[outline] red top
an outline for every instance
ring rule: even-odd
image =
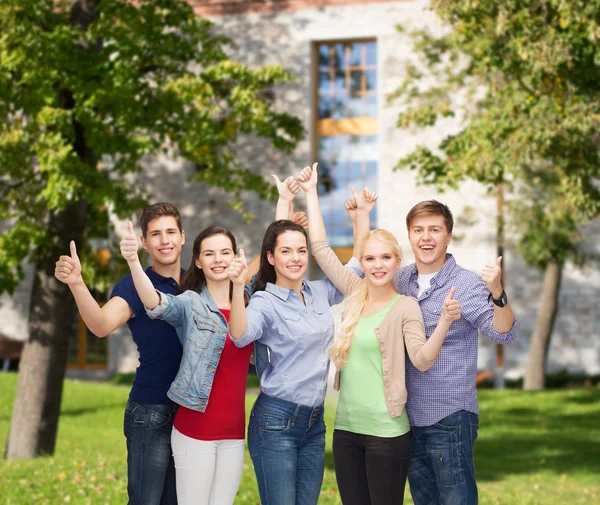
[[[193,439],[205,440],[245,439],[245,397],[247,376],[250,357],[253,349],[251,345],[241,348],[237,348],[227,335],[223,350],[215,374],[208,404],[204,413],[193,410],[180,406],[174,421],[174,427],[181,433]],[[228,324],[230,317],[230,310],[220,309]]]

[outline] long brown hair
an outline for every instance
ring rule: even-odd
[[[289,220],[280,220],[273,222],[267,229],[262,244],[260,256],[260,264],[255,283],[255,291],[260,291],[264,290],[268,282],[276,284],[276,272],[274,266],[269,263],[268,258],[268,252],[274,253],[275,248],[279,235],[289,231],[293,231],[302,233],[308,242],[306,231],[303,227]]]

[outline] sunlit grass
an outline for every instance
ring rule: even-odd
[[[513,390],[500,392],[486,390],[480,392],[481,412],[479,439],[476,444],[476,467],[482,505],[600,505],[600,390],[591,388],[528,393]],[[0,462],[0,505],[59,504],[68,503],[80,505],[99,504],[115,505],[126,503],[126,453],[122,427],[123,411],[129,389],[125,386],[66,381],[55,457],[26,461]],[[336,397],[328,398],[326,410],[328,436],[325,477],[319,503],[323,505],[340,504],[332,465],[331,440]],[[0,374],[0,444],[5,447],[17,378],[15,374]],[[259,501],[251,461],[247,455],[245,469],[236,503],[257,505]],[[249,407],[255,399],[249,395],[247,401]],[[405,503],[412,504],[408,490]]]

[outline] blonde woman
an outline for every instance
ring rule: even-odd
[[[410,426],[404,407],[407,397],[405,382],[405,354],[419,370],[425,371],[434,364],[451,323],[461,316],[460,303],[452,299],[454,287],[444,301],[437,329],[427,341],[421,312],[416,299],[397,294],[391,282],[401,262],[401,249],[393,235],[385,230],[373,230],[364,236],[355,251],[366,277],[362,279],[345,269],[328,244],[317,193],[317,164],[300,171],[297,181],[306,194],[312,254],[331,282],[347,297],[341,325],[330,350],[330,356],[337,368],[336,385],[341,391],[336,415],[333,448],[336,476],[343,505],[375,505],[402,504],[410,454],[409,436]],[[366,187],[359,195],[353,191],[357,206],[358,218],[363,224],[377,198]]]

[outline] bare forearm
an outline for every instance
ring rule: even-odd
[[[326,231],[320,208],[318,193],[316,187],[305,192],[308,217],[309,218],[308,229],[311,242],[322,241],[326,241],[327,239]]]
[[[160,298],[151,281],[143,269],[139,261],[128,263],[130,268],[136,290],[144,306],[149,309],[154,309],[160,302]]]
[[[290,219],[291,215],[291,202],[283,198],[279,197],[276,207],[276,211],[275,220]]]
[[[504,307],[499,307],[494,304],[494,315],[492,323],[493,327],[496,332],[504,334],[510,331],[514,323],[514,314],[512,309],[509,304]]]
[[[359,252],[360,244],[365,235],[370,231],[370,213],[364,210],[358,209],[357,212],[357,216],[355,225],[355,229],[354,246],[353,254],[357,259],[359,256]]]
[[[104,337],[112,331],[108,326],[106,318],[100,306],[83,281],[69,286],[74,298],[81,317],[90,331],[99,337]]]
[[[444,317],[441,317],[436,328],[430,337],[424,345],[422,349],[423,357],[428,361],[432,361],[436,360],[441,350],[451,324],[451,321],[447,321]]]
[[[230,334],[233,339],[238,340],[245,334],[247,327],[247,319],[244,296],[244,287],[234,284],[233,288],[232,297],[230,317]]]

